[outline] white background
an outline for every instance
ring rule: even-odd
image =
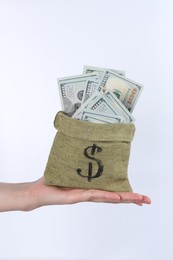
[[[129,259],[160,260],[173,258],[172,245],[173,230],[172,223],[173,216],[172,205],[173,168],[172,163],[172,143],[173,82],[172,78],[173,60],[172,46],[173,2],[166,0],[161,1],[143,0],[102,1],[92,0],[34,0],[29,1],[5,0],[0,0],[0,180],[6,182],[22,182],[35,180],[42,176],[55,133],[53,122],[56,112],[61,110],[56,78],[70,75],[82,73],[84,64],[125,70],[127,77],[143,84],[144,88],[133,114],[136,119],[136,133],[132,145],[129,169],[129,178],[134,191],[151,196],[152,205],[140,207],[133,205],[121,205],[86,203],[67,206],[54,206],[41,208],[31,212],[8,212],[0,214],[0,258],[4,260],[10,258],[33,259],[34,257],[58,259]]]

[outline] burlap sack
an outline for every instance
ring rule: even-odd
[[[133,138],[135,130],[134,124],[117,123],[109,124],[98,124],[74,119],[66,115],[63,111],[59,111],[55,117],[54,126],[58,131],[55,137],[50,153],[44,175],[46,184],[55,186],[79,188],[90,189],[98,189],[112,191],[132,191],[128,178],[127,171],[129,159],[131,142]]]

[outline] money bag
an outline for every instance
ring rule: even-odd
[[[131,142],[134,136],[135,129],[135,125],[131,123],[122,123],[100,124],[79,120],[70,117],[62,111],[59,111],[56,116],[54,121],[54,125],[57,130],[50,152],[44,174],[46,184],[55,186],[64,187],[90,189],[96,189],[119,192],[121,191],[128,192],[133,190],[128,179],[128,167],[130,152]]]

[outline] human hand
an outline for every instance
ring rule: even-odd
[[[21,183],[0,183],[0,211],[10,211],[14,210],[29,211],[35,209],[39,207],[50,205],[57,205],[72,204],[82,202],[93,202],[118,203],[133,203],[137,205],[150,204],[151,202],[150,198],[146,196],[131,192],[111,192],[99,190],[89,189],[80,189],[66,188],[51,186],[47,186],[44,181],[44,177],[42,177],[38,180],[33,182]]]
[[[43,177],[38,180],[37,181],[32,183],[32,188],[31,186],[30,192],[32,199],[32,204],[31,209],[32,209],[43,206],[49,205],[53,205],[72,204],[82,202],[95,202],[116,203],[114,204],[121,203],[133,203],[137,205],[141,206],[144,204],[150,204],[151,202],[150,198],[147,196],[136,193],[130,192],[112,192],[99,190],[89,189],[88,190],[84,189],[63,188],[61,187],[49,186],[45,185],[44,181],[44,177]]]

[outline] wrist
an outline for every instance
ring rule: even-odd
[[[31,192],[32,187],[32,183],[0,183],[0,211],[11,211],[15,210],[24,211],[28,211],[33,209],[37,206],[33,205],[34,199]]]

